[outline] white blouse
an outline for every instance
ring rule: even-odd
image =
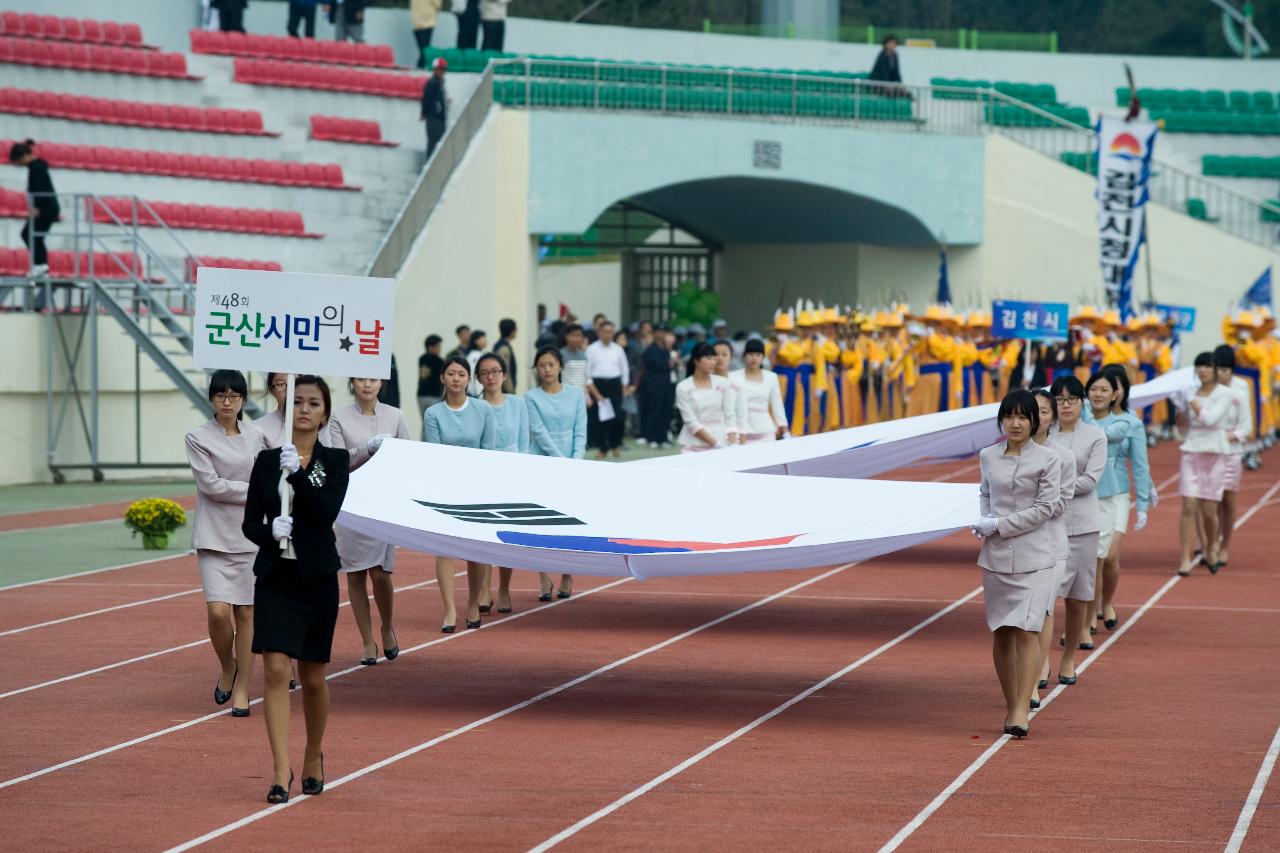
[[[691,376],[681,381],[676,388],[676,404],[684,424],[677,440],[682,447],[707,448],[707,444],[696,435],[699,430],[706,430],[717,443],[726,442],[729,433],[736,431],[736,414],[733,409],[729,381],[723,377],[711,375],[709,388],[699,388],[695,386],[695,379]]]
[[[775,373],[769,370],[762,370],[762,379],[758,381],[748,380],[744,369],[730,372],[729,380],[737,387],[736,423],[740,432],[747,435],[774,434],[778,428],[786,428],[788,424],[778,379]]]
[[[1226,454],[1231,452],[1227,428],[1229,419],[1234,426],[1234,409],[1235,397],[1229,389],[1218,384],[1207,396],[1192,395],[1188,398],[1187,411],[1189,422],[1181,446],[1182,451]],[[1200,405],[1199,415],[1191,405],[1193,401]]]

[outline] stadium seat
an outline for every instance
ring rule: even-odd
[[[23,65],[70,68],[99,72],[150,76],[171,77],[179,79],[198,79],[187,74],[185,59],[182,54],[92,44],[52,45],[40,40],[0,36],[0,62]]]
[[[270,60],[238,59],[234,61],[233,79],[237,82],[253,84],[347,92],[354,92],[395,98],[418,99],[426,77],[355,69],[347,69]]]
[[[1201,199],[1192,197],[1186,200],[1185,207],[1187,214],[1193,218],[1202,221],[1213,223],[1218,221],[1218,218],[1209,216],[1205,202]]]
[[[190,35],[191,52],[297,62],[304,61],[317,63],[382,67],[395,67],[394,54],[391,46],[301,39],[253,34],[209,32],[201,30],[191,30]]]

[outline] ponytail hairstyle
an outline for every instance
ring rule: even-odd
[[[1123,365],[1117,364],[1103,366],[1101,373],[1110,375],[1116,379],[1123,391],[1121,399],[1118,403],[1121,410],[1127,412],[1128,407],[1131,384],[1127,369]]]
[[[29,139],[19,142],[14,142],[11,146],[9,153],[9,163],[17,163],[26,156],[34,154],[35,140]]]

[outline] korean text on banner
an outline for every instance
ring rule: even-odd
[[[1047,303],[1004,300],[994,300],[992,304],[992,335],[996,338],[1017,338],[1035,340],[1066,339],[1068,335],[1069,306],[1065,303]]]
[[[385,378],[390,377],[394,294],[394,279],[242,270],[201,267],[198,271],[193,361],[197,367],[209,369],[226,368],[354,377]]]
[[[1196,307],[1165,304],[1157,304],[1155,309],[1158,316],[1163,322],[1172,323],[1178,332],[1187,333],[1194,331],[1196,316]]]
[[[1140,121],[1127,122],[1116,116],[1103,116],[1098,123],[1098,182],[1100,257],[1101,269],[1109,300],[1118,308],[1123,318],[1128,319],[1133,313],[1132,280],[1140,248],[1145,239],[1144,216],[1153,151],[1157,130],[1156,123]]]

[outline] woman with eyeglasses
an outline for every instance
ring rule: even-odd
[[[1197,536],[1196,518],[1199,514],[1203,536],[1201,561],[1213,575],[1219,570],[1218,555],[1219,504],[1225,489],[1227,474],[1227,456],[1231,451],[1227,430],[1228,416],[1233,413],[1234,397],[1228,389],[1217,382],[1212,353],[1202,352],[1195,357],[1194,366],[1198,386],[1178,412],[1179,428],[1182,433],[1179,492],[1183,502],[1180,523],[1181,563],[1177,573],[1184,577],[1190,574],[1196,563],[1191,553]]]
[[[483,389],[482,399],[489,405],[494,414],[495,426],[495,449],[508,452],[529,453],[529,417],[525,400],[518,395],[505,393],[503,389],[507,376],[505,362],[495,353],[487,353],[478,360],[476,373]],[[509,614],[512,610],[510,591],[512,568],[498,567],[499,587],[496,612]],[[479,609],[480,614],[488,613],[493,605],[492,582],[492,566],[486,565]]]
[[[586,398],[581,386],[563,383],[564,358],[561,349],[554,346],[544,346],[538,349],[534,359],[535,387],[524,396],[528,411],[530,439],[529,450],[531,454],[563,458],[582,459],[585,455],[587,439],[587,417]],[[548,573],[539,573],[540,587],[539,601],[551,601],[554,587]],[[562,574],[557,595],[561,598],[569,598],[572,593],[572,575]]]
[[[467,358],[456,356],[447,360],[442,375],[445,393],[444,399],[427,409],[425,416],[426,442],[490,450],[496,449],[496,422],[492,407],[482,399],[468,396],[467,390],[472,381],[471,363]],[[456,608],[454,600],[453,559],[436,556],[437,581],[445,612],[441,633],[454,633],[456,625]],[[467,561],[468,596],[466,627],[475,630],[481,626],[479,605],[486,564]]]
[[[1081,417],[1086,391],[1078,378],[1066,374],[1055,379],[1050,389],[1058,405],[1058,425],[1050,434],[1050,440],[1063,444],[1071,451],[1075,461],[1075,477],[1072,497],[1066,507],[1068,542],[1068,557],[1058,595],[1066,600],[1066,638],[1074,640],[1081,636],[1093,601],[1097,566],[1096,555],[1101,524],[1096,489],[1106,463],[1107,438],[1099,427],[1084,422]],[[1065,642],[1059,669],[1059,683],[1071,685],[1077,682],[1075,662],[1077,642]]]
[[[983,541],[977,564],[983,568],[983,587],[987,624],[993,635],[993,659],[1006,703],[1005,734],[1021,738],[1029,734],[1029,711],[1042,661],[1038,636],[1054,598],[1055,565],[1060,551],[1057,540],[1060,529],[1050,522],[1063,512],[1061,460],[1057,452],[1033,441],[1040,428],[1040,408],[1033,394],[1021,389],[1010,392],[1000,404],[997,419],[1005,440],[980,451],[981,470],[980,499],[981,517],[973,530]]]
[[[350,605],[363,645],[360,665],[375,665],[378,661],[378,651],[373,636],[367,589],[371,580],[374,600],[379,614],[381,639],[387,660],[394,660],[400,652],[393,623],[395,546],[343,527],[337,527],[337,546],[346,580]],[[330,446],[345,448],[350,456],[350,471],[354,471],[370,460],[387,438],[408,439],[407,427],[400,409],[381,403],[378,398],[385,384],[381,378],[351,378],[347,387],[355,402],[334,412],[329,428]]]
[[[1040,707],[1039,690],[1047,688],[1048,683],[1056,592],[1064,579],[1069,551],[1066,520],[1066,507],[1074,493],[1075,473],[1075,458],[1067,446],[1049,439],[1049,434],[1058,421],[1057,401],[1047,388],[1038,388],[1034,392],[1039,411],[1039,426],[1033,438],[1036,444],[1046,447],[1058,454],[1060,463],[1061,506],[1058,513],[1049,523],[1052,529],[1055,544],[1054,593],[1049,600],[1044,624],[1038,635],[1038,642],[1041,662],[1039,679],[1030,701],[1032,711]]]
[[[249,685],[254,662],[252,653],[254,586],[253,563],[258,549],[240,530],[254,460],[265,445],[264,433],[253,424],[241,420],[247,388],[246,378],[237,370],[214,371],[207,391],[214,417],[185,435],[186,453],[198,491],[192,527],[192,545],[196,551],[205,598],[209,639],[221,669],[213,691],[215,704],[222,705],[233,699],[232,716],[249,717]]]

